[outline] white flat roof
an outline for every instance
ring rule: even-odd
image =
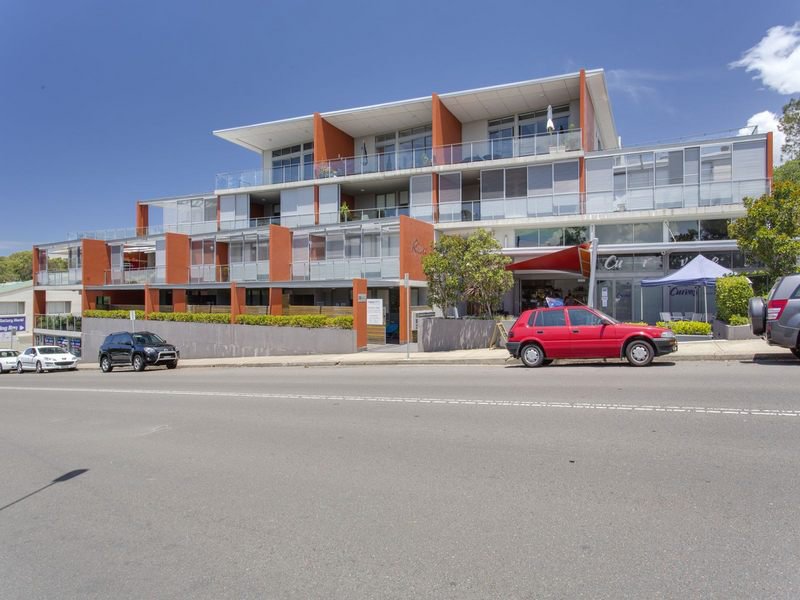
[[[443,103],[461,123],[494,118],[543,108],[549,105],[562,105],[578,99],[580,94],[579,84],[580,72],[468,90],[439,94]],[[348,109],[320,113],[325,120],[355,138],[405,129],[431,123],[432,97],[424,97]],[[213,131],[216,136],[256,152],[279,148],[313,140],[313,114],[293,118]],[[594,104],[604,146],[608,147],[616,145],[616,131],[611,113],[603,69],[586,70],[587,85]]]

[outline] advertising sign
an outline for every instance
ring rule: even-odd
[[[366,301],[367,305],[367,325],[384,325],[383,300],[381,299],[369,299]]]
[[[0,316],[0,332],[17,331],[24,331],[26,328],[26,317],[17,315],[18,316]]]

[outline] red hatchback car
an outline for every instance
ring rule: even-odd
[[[526,367],[537,367],[551,363],[553,359],[600,358],[625,358],[632,366],[645,366],[650,364],[654,357],[677,351],[677,340],[671,330],[654,326],[623,324],[600,312],[585,306],[571,306],[569,307],[543,308],[525,311],[517,320],[508,333],[507,349],[514,358],[519,358]]]

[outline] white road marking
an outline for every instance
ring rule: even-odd
[[[272,399],[293,399],[335,401],[357,401],[391,403],[469,405],[539,408],[560,408],[641,412],[692,413],[697,414],[790,417],[800,417],[800,410],[721,407],[641,405],[585,402],[561,402],[504,400],[477,400],[442,398],[367,396],[358,396],[346,397],[339,395],[244,392],[216,392],[210,391],[102,388],[72,388],[68,391],[84,393],[180,396]],[[0,386],[0,390],[51,392],[65,392],[64,388],[44,387]]]

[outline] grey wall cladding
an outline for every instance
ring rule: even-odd
[[[446,351],[464,349],[487,348],[496,327],[495,321],[470,319],[423,318],[418,321],[418,342],[420,351],[427,352]]]
[[[319,328],[315,329],[292,327],[275,327],[240,325],[167,322],[162,321],[136,321],[135,329],[141,331],[152,331],[178,348],[181,358],[224,358],[235,357],[354,353],[356,349],[355,332],[351,330]],[[84,318],[82,324],[82,355],[85,362],[97,360],[99,347],[109,333],[131,330],[131,322],[127,320]]]

